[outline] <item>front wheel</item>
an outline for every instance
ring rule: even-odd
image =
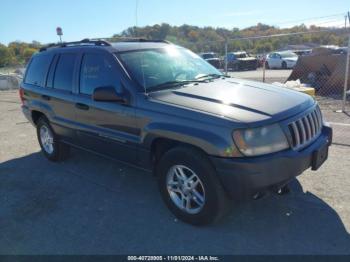
[[[287,69],[287,64],[284,60],[282,63],[282,69]]]
[[[209,162],[205,154],[192,148],[178,147],[167,152],[160,160],[157,166],[157,171],[159,187],[162,197],[168,207],[176,217],[185,222],[195,225],[203,225],[215,222],[221,218],[229,209],[229,201],[216,175],[216,171]]]

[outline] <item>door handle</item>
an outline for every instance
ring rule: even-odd
[[[42,95],[42,97],[41,95],[42,99],[46,100],[50,100],[52,98],[50,96],[46,95]]]
[[[80,103],[76,103],[75,106],[77,108],[81,110],[89,110],[89,106],[85,104]]]

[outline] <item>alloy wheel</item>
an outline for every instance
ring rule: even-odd
[[[51,131],[47,126],[44,125],[40,127],[40,139],[42,146],[46,153],[51,154],[52,154],[54,150],[53,141],[53,135]]]
[[[170,168],[167,174],[167,180],[166,178],[167,188],[168,192],[173,203],[180,209],[184,211],[189,214],[196,214],[200,212],[204,206],[205,202],[205,192],[204,187],[202,182],[198,176],[194,171],[187,167],[183,165],[175,165]]]

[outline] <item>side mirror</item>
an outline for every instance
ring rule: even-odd
[[[94,101],[109,102],[116,102],[124,104],[127,104],[128,101],[127,100],[122,94],[118,94],[113,86],[108,86],[104,87],[96,87],[94,91],[92,97]]]

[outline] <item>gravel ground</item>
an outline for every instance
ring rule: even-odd
[[[157,190],[156,179],[149,174],[81,151],[73,150],[70,159],[60,164],[48,162],[39,151],[34,128],[22,116],[16,91],[2,91],[0,96],[0,254],[208,254],[350,254],[350,173],[350,146],[333,145],[330,150],[329,160],[316,172],[307,171],[291,184],[291,193],[284,196],[271,195],[259,200],[241,204],[223,221],[216,225],[200,228],[191,226],[176,220],[163,204]]]

